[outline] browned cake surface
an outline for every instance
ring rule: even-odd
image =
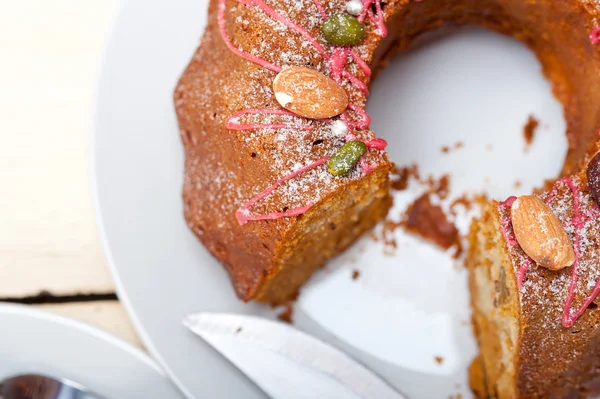
[[[563,180],[557,183],[555,190],[542,193],[539,197],[546,201],[565,228],[579,255],[577,266],[577,281],[572,283],[573,267],[552,271],[538,266],[532,262],[513,238],[510,209],[495,202],[487,207],[481,220],[473,226],[469,261],[475,332],[482,352],[480,385],[485,383],[488,395],[503,398],[523,397],[528,398],[548,398],[581,397],[600,391],[600,314],[594,301],[572,326],[564,326],[562,318],[571,286],[576,294],[568,312],[575,313],[590,298],[600,277],[600,212],[589,191],[585,172],[572,177],[572,188]],[[522,285],[518,287],[518,276],[525,268]],[[578,219],[582,224],[576,229]]]
[[[286,128],[237,131],[226,129],[226,119],[240,110],[252,108],[279,109],[271,87],[276,74],[233,53],[225,44],[217,22],[218,0],[211,0],[207,27],[201,43],[175,89],[175,103],[186,154],[186,174],[183,192],[186,219],[193,232],[227,269],[240,299],[280,303],[292,297],[313,272],[385,216],[390,205],[388,171],[392,168],[384,152],[371,149],[366,160],[375,170],[368,174],[358,167],[344,178],[331,176],[323,165],[292,179],[250,210],[254,213],[282,212],[314,202],[314,206],[301,216],[239,224],[234,213],[247,201],[284,176],[338,150],[345,139],[332,131],[326,121],[302,120],[292,117],[246,116],[240,123],[284,123],[293,125]],[[499,220],[503,216],[492,203],[480,222],[473,226],[470,259],[475,328],[483,354],[471,369],[472,385],[480,395],[507,398],[578,397],[593,389],[592,382],[600,371],[600,340],[597,336],[598,311],[590,308],[572,328],[561,327],[560,316],[568,271],[558,272],[558,277],[532,267],[522,288],[518,289],[514,273],[520,261],[519,247],[509,248],[502,241]],[[589,33],[599,22],[600,8],[596,0],[394,0],[381,3],[389,35],[382,41],[373,23],[366,21],[366,38],[354,49],[376,73],[395,53],[418,45],[419,34],[449,24],[477,24],[521,39],[537,54],[565,110],[569,148],[564,174],[577,173],[589,158],[600,123],[600,48],[590,42]],[[235,47],[283,67],[305,66],[329,75],[328,63],[304,39],[254,6],[226,0],[225,5],[225,29]],[[309,32],[328,51],[332,50],[318,31],[322,21],[313,0],[265,0],[266,4]],[[588,292],[597,266],[596,224],[587,232],[582,270],[588,274],[579,280],[581,296]],[[552,207],[562,220],[568,219],[573,206],[564,187],[560,187]],[[367,97],[346,81],[343,85],[353,103],[363,108]],[[323,3],[326,13],[343,12],[346,0],[334,0]],[[352,62],[345,68],[366,83],[369,78]],[[373,140],[374,134],[367,129],[356,131],[358,140]],[[585,193],[584,175],[577,175],[577,183]],[[582,300],[577,295],[574,306]]]
[[[235,211],[244,203],[281,177],[331,153],[343,144],[342,137],[336,136],[325,122],[305,120],[301,123],[311,125],[313,130],[303,131],[294,128],[245,131],[228,131],[225,126],[226,119],[237,111],[249,108],[278,108],[271,87],[275,73],[244,60],[227,49],[220,35],[216,21],[217,2],[212,0],[209,12],[209,22],[200,47],[182,77],[175,92],[175,102],[186,152],[186,175],[183,193],[186,219],[190,227],[206,246],[226,267],[230,274],[237,294],[244,300],[256,299],[268,302],[280,302],[292,296],[313,271],[342,250],[387,214],[391,201],[388,195],[388,173],[391,167],[384,153],[372,150],[366,161],[376,166],[376,171],[367,176],[357,168],[348,176],[341,178],[328,174],[324,165],[299,176],[281,187],[251,210],[256,214],[291,209],[312,202],[318,204],[302,216],[275,220],[250,222],[242,227],[235,218]],[[237,46],[283,65],[312,65],[325,72],[324,63],[295,35],[282,33],[281,26],[268,18],[258,9],[228,2],[227,23],[230,35]],[[294,8],[292,2],[272,5],[316,34],[319,28],[317,15],[308,15],[302,7]],[[375,137],[369,130],[358,131],[358,137],[367,140]],[[355,92],[351,97],[363,106],[366,98]],[[273,122],[296,122],[298,118],[282,117]],[[246,117],[244,123],[253,122],[255,117]],[[309,9],[309,1],[303,6]]]
[[[300,176],[254,207],[252,212],[263,213],[291,209],[312,201],[317,204],[303,216],[239,225],[234,215],[238,207],[284,175],[335,151],[343,142],[322,121],[303,121],[314,128],[309,131],[294,129],[262,129],[251,131],[232,131],[225,128],[225,120],[234,113],[246,108],[278,108],[271,87],[275,73],[241,58],[227,48],[219,32],[217,21],[218,0],[211,0],[208,24],[200,46],[190,62],[175,91],[175,103],[186,153],[186,178],[183,192],[186,219],[192,230],[229,271],[237,293],[243,300],[258,299],[269,302],[293,295],[310,272],[324,263],[328,257],[340,251],[386,214],[380,205],[388,186],[386,172],[390,167],[385,154],[371,149],[369,160],[379,171],[374,178],[356,170],[348,177],[340,178],[329,175],[322,166]],[[524,41],[535,50],[566,109],[570,149],[565,171],[572,171],[582,159],[600,121],[600,88],[599,51],[590,43],[588,36],[595,23],[598,5],[590,0],[541,1],[531,0],[443,0],[415,2],[402,0],[386,2],[383,10],[391,34],[382,42],[372,23],[366,23],[367,37],[356,49],[363,59],[376,70],[395,51],[406,50],[420,33],[442,26],[446,22],[479,24],[514,36]],[[328,74],[327,64],[301,37],[266,15],[259,8],[226,1],[226,28],[235,46],[282,66],[308,66]],[[322,21],[312,0],[266,0],[267,4],[310,32],[315,38],[320,38],[319,28]],[[325,205],[336,222],[336,229],[307,236],[313,224],[322,222],[319,218]],[[307,249],[298,246],[315,246],[326,255],[309,260],[294,257],[293,253],[306,254]],[[286,269],[287,264],[307,269],[293,272],[293,281],[273,277]],[[345,84],[351,100],[364,106],[365,96],[350,85]],[[329,13],[343,11],[345,1],[335,0],[323,5]],[[349,209],[344,193],[351,187],[359,205]],[[373,218],[356,224],[349,216],[360,214]],[[366,140],[374,137],[369,130],[358,131],[359,138]],[[363,73],[350,66],[361,81],[368,81]],[[378,186],[377,195],[372,194],[371,184]],[[279,287],[265,287],[276,281]],[[319,39],[324,48],[329,48],[327,43]]]

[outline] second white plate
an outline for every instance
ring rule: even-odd
[[[144,353],[119,339],[87,325],[24,306],[0,304],[0,324],[2,332],[0,342],[0,380],[19,374],[33,373],[72,380],[107,398],[116,399],[146,398],[151,399],[173,399],[182,398],[181,394],[165,375],[161,368]]]

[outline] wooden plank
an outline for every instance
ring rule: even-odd
[[[88,170],[88,136],[93,89],[101,52],[112,14],[117,8],[116,0],[20,0],[10,2],[9,11],[0,13],[0,161],[0,285],[0,297],[18,297],[34,295],[43,290],[56,295],[97,292],[111,292],[114,288],[106,268],[98,238],[90,197]]]
[[[44,310],[81,321],[104,330],[119,337],[132,344],[141,348],[142,344],[137,336],[127,315],[121,305],[116,301],[103,301],[99,302],[92,302],[72,303],[53,305],[39,305],[35,306]]]

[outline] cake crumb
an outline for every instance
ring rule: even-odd
[[[514,182],[514,187],[515,189],[519,189],[522,185],[521,181],[519,180],[518,180]]]
[[[486,151],[491,152],[493,149],[493,145],[491,144],[487,144],[485,147]]]
[[[481,207],[486,204],[490,200],[486,194],[477,194],[471,195],[467,194],[463,194],[450,203],[450,214],[455,217],[458,213],[457,208],[461,205],[465,210],[469,211],[477,205]]]
[[[285,309],[277,316],[279,320],[289,324],[293,323],[293,307],[291,303],[290,302],[284,305]]]
[[[439,178],[440,179],[435,179],[432,175],[428,176],[426,180],[419,180],[420,183],[426,185],[427,189],[427,193],[434,194],[438,196],[440,200],[446,199],[449,193],[450,179],[450,175],[446,174]]]
[[[461,239],[458,229],[448,218],[443,209],[437,205],[433,205],[431,198],[435,197],[440,200],[444,200],[449,196],[450,188],[450,176],[446,174],[437,179],[430,175],[426,178],[421,178],[417,165],[399,168],[395,166],[393,174],[398,177],[392,180],[392,187],[398,190],[406,189],[410,180],[413,179],[425,186],[427,191],[415,200],[404,212],[399,221],[389,218],[383,221],[379,236],[375,241],[382,241],[387,250],[398,248],[394,232],[398,227],[402,227],[409,233],[416,234],[446,250],[454,246],[456,250],[453,256],[456,260],[462,253],[462,246]]]
[[[237,334],[238,334],[242,331],[242,327],[241,326],[237,328],[235,332]]]
[[[447,198],[449,194],[450,176],[447,174],[441,177],[431,188],[432,191],[442,200]]]
[[[444,359],[442,356],[435,356],[435,358],[434,358],[437,363],[441,365],[442,363],[443,365]]]
[[[418,168],[419,167],[415,164],[405,167],[399,168],[395,165],[392,174],[391,184],[391,188],[397,191],[402,191],[406,189],[411,178],[415,178],[416,180],[420,180],[420,176]]]
[[[403,224],[403,223],[394,221],[390,219],[387,219],[382,222],[381,239],[386,247],[396,249],[397,247],[397,243],[395,239],[394,234],[395,230]]]
[[[453,216],[457,216],[457,208],[460,206],[464,207],[465,210],[470,210],[473,206],[476,201],[476,200],[472,198],[467,194],[462,194],[462,195],[453,200],[451,204],[450,205],[450,212]]]
[[[532,115],[529,115],[528,120],[523,129],[523,134],[526,144],[526,149],[530,146],[534,139],[535,135],[535,133],[539,125],[539,121]]]
[[[449,220],[440,206],[431,203],[430,193],[425,193],[415,200],[406,211],[402,225],[407,231],[420,236],[446,250],[455,247],[456,251],[453,257],[458,258],[462,252],[462,245],[459,232],[455,225]]]
[[[381,239],[380,238],[374,230],[373,230],[368,233],[368,234],[371,239],[376,242],[377,242]]]
[[[352,276],[352,280],[357,280],[360,275],[360,271],[355,269],[354,271],[353,269]]]
[[[441,148],[441,152],[445,154],[451,153],[449,152],[452,150],[456,150],[460,149],[464,147],[464,143],[461,141],[457,141],[452,147],[452,148],[449,146],[444,146]]]

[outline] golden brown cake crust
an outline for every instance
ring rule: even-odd
[[[564,310],[572,280],[573,267],[553,271],[537,266],[531,262],[517,243],[508,242],[508,250],[514,269],[513,275],[517,282],[521,274],[523,280],[519,291],[521,327],[518,373],[520,377],[518,381],[519,391],[522,395],[553,395],[558,398],[566,396],[572,389],[583,387],[592,377],[599,376],[596,363],[600,364],[600,329],[600,315],[594,302],[571,326],[564,326],[570,322],[564,320]],[[600,212],[589,192],[584,172],[557,182],[555,189],[541,195],[564,225],[579,255],[577,270],[578,280],[573,288],[575,296],[567,314],[572,321],[572,316],[590,296],[600,276]],[[508,207],[497,206],[499,223],[506,226],[506,236],[513,234],[511,225],[506,221],[511,217]],[[579,218],[581,225],[577,228],[575,218]],[[575,216],[576,207],[581,216]]]
[[[482,371],[477,374],[471,373],[471,385],[481,391],[482,385],[489,397],[510,398],[579,398],[600,392],[600,318],[596,296],[600,288],[600,210],[590,192],[585,171],[578,174],[562,178],[550,189],[538,195],[558,218],[564,227],[575,250],[576,260],[574,265],[555,272],[536,265],[523,250],[516,239],[511,221],[511,207],[514,197],[503,203],[493,202],[485,207],[482,218],[474,223],[470,239],[471,245],[468,261],[474,318],[474,331],[480,345],[481,360],[473,364],[472,369]]]
[[[183,192],[186,219],[190,227],[212,253],[226,265],[238,294],[244,301],[253,298],[281,258],[281,246],[294,232],[296,217],[254,222],[240,226],[233,214],[242,204],[284,175],[335,151],[344,141],[319,121],[305,121],[313,130],[285,129],[264,129],[252,131],[231,131],[224,126],[228,117],[241,110],[251,108],[278,108],[270,88],[275,73],[242,58],[226,47],[217,23],[218,0],[211,0],[208,23],[202,42],[175,89],[175,103],[186,154],[186,178]],[[449,0],[413,2],[399,0],[384,3],[383,11],[390,33],[382,42],[374,23],[366,23],[367,35],[363,43],[355,47],[357,52],[375,70],[385,63],[392,53],[408,49],[419,34],[438,27],[446,22],[479,24],[515,36],[524,41],[536,51],[554,85],[556,94],[565,105],[571,149],[564,171],[574,171],[584,155],[600,119],[600,74],[597,49],[588,41],[589,32],[595,26],[598,7],[594,0],[568,0],[559,2],[510,0]],[[282,66],[307,66],[329,74],[327,63],[298,35],[266,15],[259,8],[225,1],[226,30],[235,46]],[[355,170],[348,178],[333,178],[320,167],[295,179],[293,184],[284,185],[252,210],[261,213],[291,209],[311,201],[320,206],[326,199],[331,202],[351,184],[365,180],[365,174]],[[322,21],[312,0],[271,0],[264,2],[308,31],[315,38],[320,38],[319,27]],[[376,169],[387,170],[390,166],[385,154],[371,149],[370,161]],[[366,97],[347,82],[344,86],[355,104],[363,107]],[[323,5],[328,13],[344,10],[345,1],[335,0]],[[354,64],[349,68],[363,83],[369,80]],[[357,132],[361,139],[368,140],[374,137],[368,129]],[[340,251],[332,241],[325,249],[332,254]],[[320,39],[320,44],[327,48],[327,43]]]
[[[246,109],[280,109],[274,98],[271,86],[275,73],[243,59],[228,49],[219,32],[217,21],[218,1],[213,0],[209,10],[209,21],[200,46],[180,80],[175,91],[175,103],[186,154],[186,173],[183,193],[186,219],[190,227],[215,257],[226,266],[238,296],[244,300],[256,299],[276,303],[294,294],[307,277],[305,272],[302,279],[278,282],[279,287],[264,286],[283,268],[282,261],[291,266],[301,262],[285,254],[299,249],[290,243],[299,243],[324,253],[297,266],[312,271],[346,247],[385,215],[391,203],[388,195],[390,163],[381,151],[370,150],[365,162],[375,170],[368,175],[358,168],[342,179],[329,174],[324,165],[309,171],[281,186],[270,196],[252,208],[252,212],[260,214],[291,209],[313,202],[317,204],[302,216],[250,222],[241,226],[235,215],[240,206],[282,177],[333,152],[343,144],[343,138],[333,132],[326,122],[284,116],[274,121],[311,127],[308,131],[296,128],[241,131],[228,130],[225,123],[234,113]],[[245,6],[227,1],[227,28],[234,43],[248,52],[257,49],[261,56],[283,65],[311,65],[325,73],[325,62],[294,35],[288,34],[278,37],[281,28],[256,8]],[[285,9],[292,20],[304,25],[314,35],[318,35],[319,25],[301,9],[297,10],[282,2],[280,7],[275,3],[269,3],[280,10]],[[299,223],[301,219],[312,220],[325,209],[329,210],[328,232],[311,238],[307,233],[312,229],[321,230],[316,220],[313,224]],[[366,96],[354,90],[350,95],[354,102],[364,106]],[[368,130],[358,130],[357,138],[367,141],[376,137]],[[239,121],[244,123],[265,122],[254,115]],[[359,214],[366,218],[358,223],[352,216]],[[344,193],[354,193],[354,199],[343,198]]]
[[[292,296],[309,275],[385,216],[390,205],[388,173],[391,166],[384,152],[371,149],[366,159],[372,171],[356,168],[345,178],[328,175],[323,164],[282,185],[251,209],[254,214],[280,212],[315,203],[304,215],[240,224],[235,214],[244,203],[284,176],[335,152],[345,141],[326,121],[302,120],[289,115],[266,118],[262,115],[239,116],[234,123],[272,123],[289,125],[285,128],[264,128],[240,131],[226,128],[233,115],[245,109],[280,109],[271,88],[275,72],[239,57],[228,48],[218,27],[219,0],[211,0],[207,27],[201,43],[176,87],[174,99],[186,156],[183,196],[187,223],[212,254],[226,266],[238,296],[244,300],[256,299],[267,302],[282,302]],[[366,38],[354,50],[376,73],[394,53],[412,48],[420,34],[444,25],[474,23],[519,38],[535,51],[565,108],[569,149],[563,175],[576,173],[574,181],[587,204],[584,176],[578,173],[593,153],[600,121],[600,48],[590,41],[590,32],[599,25],[600,6],[596,0],[425,0],[421,1],[395,0],[380,3],[390,33],[383,41],[376,24],[366,22]],[[560,312],[568,270],[552,275],[532,267],[520,290],[517,304],[509,301],[510,288],[499,289],[515,318],[519,333],[516,343],[496,338],[477,308],[474,316],[476,333],[489,338],[482,341],[482,358],[473,369],[472,379],[478,390],[497,397],[575,397],[597,389],[592,384],[600,369],[600,339],[598,335],[598,309],[588,309],[572,327],[561,327]],[[250,0],[247,5],[227,0],[224,4],[224,29],[235,47],[282,67],[303,66],[330,75],[329,65],[302,37],[269,17]],[[330,46],[320,38],[319,28],[322,20],[313,0],[265,0],[265,4],[299,25],[329,52]],[[587,276],[580,279],[581,288],[573,306],[581,302],[598,267],[596,255],[599,243],[588,231],[582,252]],[[503,380],[504,389],[488,379],[504,370],[494,364],[493,356],[511,345],[519,349],[511,364],[516,368],[513,380]],[[568,220],[573,205],[568,200],[569,188],[561,184],[551,205],[562,220]],[[367,96],[347,81],[343,84],[353,104],[364,108]],[[323,4],[326,13],[343,12],[346,0],[333,0]],[[505,215],[498,209],[487,212],[487,222],[498,228]],[[365,84],[369,80],[365,73],[352,62],[346,68]],[[520,258],[517,247],[505,248],[502,257],[515,260],[517,270]],[[357,130],[357,138],[366,142],[376,137],[369,129]],[[514,272],[503,276],[509,287],[518,285]],[[473,237],[491,237],[499,232],[474,230]],[[476,275],[471,281],[471,291],[478,292]],[[470,257],[474,259],[482,254],[472,249]],[[590,231],[599,232],[595,223]],[[481,270],[481,264],[471,270]]]

